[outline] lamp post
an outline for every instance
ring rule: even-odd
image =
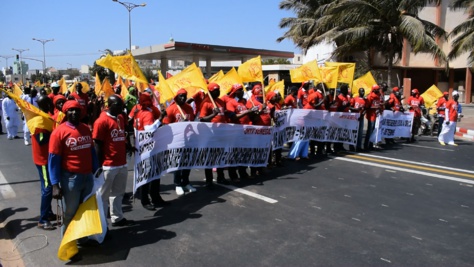
[[[5,59],[6,62],[4,74],[5,76],[7,75],[8,63],[8,59],[13,57],[15,56],[0,56],[0,57]]]
[[[22,52],[28,51],[30,49],[18,49],[12,48],[12,50],[14,50],[18,52],[19,52],[19,60],[20,68],[21,80],[22,84],[24,82],[23,77],[22,60]]]
[[[131,16],[131,12],[134,8],[139,7],[145,7],[146,5],[146,3],[138,4],[136,4],[128,2],[122,2],[117,0],[113,0],[111,1],[116,2],[122,5],[128,10],[129,14],[129,52],[131,53]]]
[[[41,39],[33,38],[31,39],[39,42],[42,43],[43,47],[43,83],[46,83],[46,69],[45,52],[45,45],[47,42],[54,41],[54,39]]]

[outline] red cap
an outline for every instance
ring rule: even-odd
[[[81,105],[75,100],[69,100],[65,102],[62,108],[62,112],[65,113],[70,109],[74,109],[74,108],[78,109],[82,109]]]
[[[378,90],[381,88],[376,84],[372,86],[372,91],[377,90]]]
[[[243,87],[242,85],[237,83],[238,84],[233,84],[231,88],[229,96],[231,96],[232,97],[237,91],[242,89],[243,91]]]
[[[397,87],[393,87],[392,91],[394,92],[398,92],[399,90],[399,88]]]
[[[66,102],[67,98],[65,96],[61,95],[56,95],[55,97],[54,95],[53,101],[53,105],[56,106],[57,101],[61,99],[65,100]]]
[[[255,86],[254,84],[252,91],[252,95],[257,96],[263,96],[262,86],[260,84],[256,84]]]
[[[221,88],[220,87],[217,83],[211,82],[207,87],[209,92],[211,92],[217,89],[217,90]]]
[[[449,92],[443,92],[444,97],[445,96],[449,96]]]
[[[415,94],[419,94],[418,88],[417,90],[416,88],[411,91],[411,92]]]
[[[275,96],[276,96],[276,93],[272,91],[266,94],[266,100],[269,101]]]

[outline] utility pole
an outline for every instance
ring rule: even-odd
[[[29,49],[18,49],[12,48],[12,50],[14,50],[18,52],[19,52],[19,63],[20,67],[21,81],[23,85],[24,82],[23,70],[22,59],[22,53],[26,51],[29,51]]]

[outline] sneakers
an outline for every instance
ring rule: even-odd
[[[116,227],[119,226],[125,226],[129,224],[129,221],[125,218],[123,218],[120,220],[112,223],[112,226]]]
[[[189,184],[184,187],[186,190],[186,191],[191,193],[192,192],[196,192],[196,189]]]
[[[50,222],[47,222],[43,223],[38,223],[37,227],[40,229],[49,231],[52,230],[56,229]]]
[[[441,141],[439,143],[443,146],[447,145],[444,143],[446,142]]]
[[[458,144],[452,143],[448,143],[448,145],[454,146],[458,146]]]
[[[180,196],[184,194],[184,191],[182,187],[180,186],[176,186],[176,193],[179,197]]]
[[[29,146],[31,144],[29,142],[25,140],[24,142],[25,146]]]

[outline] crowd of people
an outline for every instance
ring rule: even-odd
[[[127,186],[127,154],[131,155],[136,150],[131,142],[135,130],[147,130],[160,125],[188,121],[196,121],[212,123],[226,123],[271,126],[276,112],[283,109],[305,109],[326,110],[330,112],[350,112],[359,113],[359,134],[355,145],[348,148],[354,152],[381,148],[369,141],[378,116],[385,110],[414,113],[412,136],[405,142],[414,142],[420,124],[424,102],[417,89],[413,89],[404,107],[401,88],[393,87],[388,97],[384,97],[389,88],[385,84],[373,85],[367,95],[364,88],[359,88],[355,96],[351,95],[348,85],[342,85],[337,91],[325,88],[323,84],[314,85],[306,81],[299,87],[291,86],[285,98],[278,91],[264,92],[263,84],[257,83],[246,89],[239,83],[231,87],[229,93],[221,97],[221,87],[216,83],[209,83],[206,89],[190,96],[185,89],[179,89],[168,107],[161,107],[151,89],[140,92],[133,86],[128,87],[128,95],[123,99],[120,92],[120,86],[114,87],[115,94],[105,99],[103,95],[97,96],[92,89],[85,94],[80,83],[76,85],[73,92],[63,95],[59,93],[60,86],[55,82],[50,85],[50,90],[24,87],[21,99],[49,114],[54,122],[53,130],[36,128],[31,134],[15,102],[7,95],[2,102],[2,114],[7,132],[7,139],[16,139],[19,128],[23,127],[25,145],[32,145],[33,162],[37,167],[41,183],[41,198],[39,228],[46,230],[56,229],[51,223],[56,217],[51,208],[52,198],[63,199],[64,205],[62,232],[67,228],[84,197],[90,194],[93,186],[93,173],[104,172],[105,183],[100,189],[105,211],[109,210],[111,226],[123,226],[129,224],[122,211],[122,200]],[[456,145],[453,138],[458,114],[458,95],[455,90],[450,101],[447,93],[436,103],[441,127],[439,137],[440,144]],[[289,145],[288,159],[299,160],[303,158],[322,158],[332,153],[339,153],[345,149],[342,143],[329,143],[313,141],[297,141]],[[215,171],[217,182],[224,184],[237,183],[242,180],[258,178],[264,175],[265,169],[261,167],[252,167],[249,174],[247,166],[227,167],[228,179],[223,168],[205,169],[206,188],[212,189]],[[169,205],[160,195],[160,179],[156,179],[139,188],[138,196],[144,209],[150,210]],[[197,191],[189,182],[190,170],[180,170],[173,173],[176,195]],[[269,154],[268,166],[283,166],[282,149],[276,149]],[[386,139],[385,144],[394,144],[394,139]],[[37,115],[37,120],[48,120]],[[361,138],[366,127],[365,140]],[[88,241],[79,239],[79,243]]]

